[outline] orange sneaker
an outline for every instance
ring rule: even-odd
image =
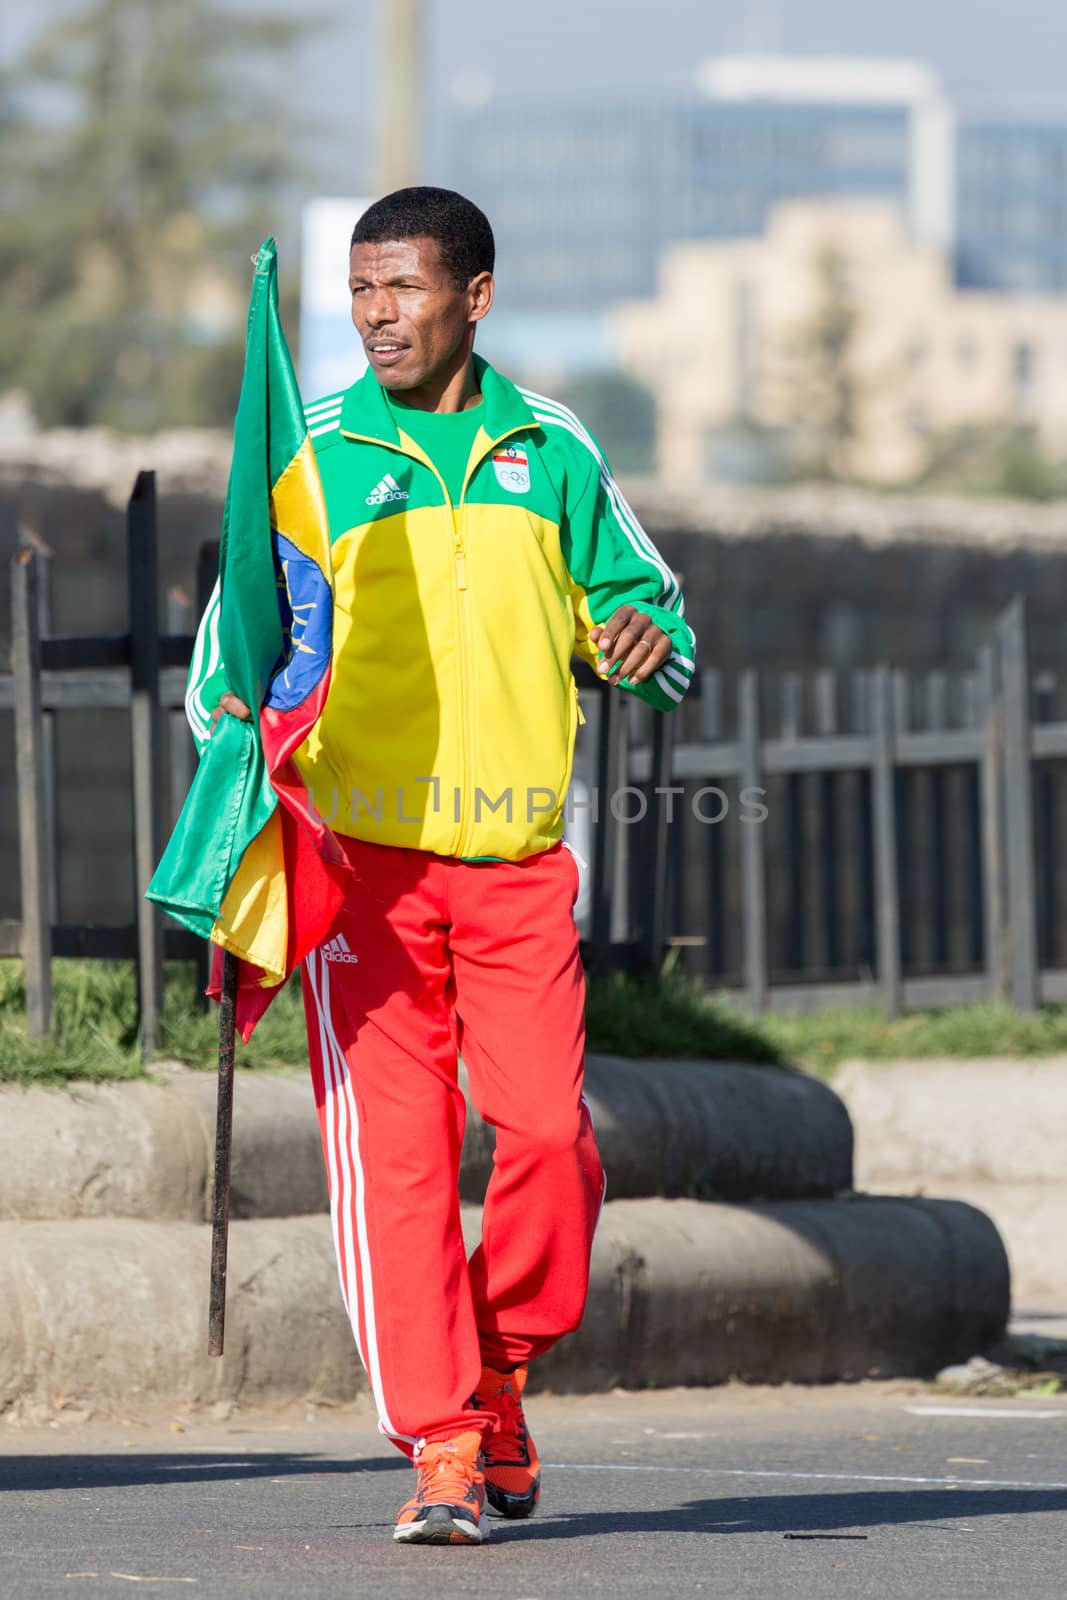
[[[471,1402],[474,1407],[492,1412],[495,1416],[494,1429],[486,1435],[482,1448],[485,1467],[485,1488],[490,1507],[501,1516],[514,1519],[530,1517],[536,1507],[540,1492],[540,1465],[536,1448],[527,1428],[522,1405],[522,1396],[527,1377],[527,1368],[523,1365],[510,1374],[502,1374],[488,1367],[483,1368],[481,1380]]]
[[[486,1488],[480,1453],[481,1439],[479,1433],[471,1431],[440,1441],[425,1444],[415,1457],[416,1493],[399,1511],[393,1538],[399,1542],[438,1544],[480,1544],[488,1536],[489,1528],[485,1510]]]

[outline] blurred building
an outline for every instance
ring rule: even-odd
[[[1067,292],[1067,120],[1032,114],[1007,119],[953,109],[931,70],[920,62],[837,58],[740,56],[716,59],[697,69],[692,95],[671,100],[629,99],[492,103],[454,115],[443,177],[477,200],[492,218],[499,242],[498,308],[484,335],[488,352],[524,370],[552,372],[612,366],[613,352],[605,311],[615,300],[652,295],[660,252],[682,241],[742,239],[762,236],[772,208],[785,200],[813,198],[882,200],[896,203],[912,242],[947,251],[950,273],[961,288],[1026,293]]]
[[[775,463],[800,455],[823,433],[844,458],[833,464],[851,476],[888,483],[909,479],[922,467],[931,437],[1011,421],[1029,426],[1052,450],[1067,450],[1067,297],[965,290],[954,285],[951,251],[910,238],[894,205],[876,202],[800,201],[775,208],[763,239],[675,245],[664,253],[658,296],[618,307],[611,317],[622,368],[653,391],[657,406],[657,465],[662,483],[692,489],[717,476],[755,477],[773,474]]]
[[[956,206],[957,217],[956,276],[962,286],[1018,291],[1067,292],[1067,120],[967,118],[961,120],[958,136]]]
[[[933,73],[917,62],[736,56],[707,63],[698,74],[698,89],[687,99],[491,104],[452,123],[446,179],[486,209],[498,239],[498,300],[486,347],[525,368],[609,366],[612,352],[603,313],[613,301],[653,293],[660,252],[676,240],[749,238],[763,233],[770,208],[786,197],[872,197],[897,202],[915,240],[947,246],[954,232],[953,118]]]
[[[352,324],[352,300],[348,285],[348,262],[352,227],[371,201],[365,197],[344,198],[318,196],[304,202],[301,223],[299,379],[305,404],[347,387],[358,379],[367,368],[366,354]]]

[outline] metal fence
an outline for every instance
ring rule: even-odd
[[[728,683],[715,671],[704,671],[684,707],[663,719],[618,696],[594,700],[595,756],[584,773],[599,799],[590,944],[594,962],[649,966],[674,946],[687,967],[711,987],[731,990],[754,1011],[879,1001],[887,1013],[984,999],[1009,1000],[1022,1009],[1067,996],[1067,731],[1061,684],[1046,672],[1030,682],[1024,603],[1017,599],[1000,618],[970,672],[907,674],[883,665],[862,672],[765,675],[746,669]],[[741,803],[758,792],[761,814]]]
[[[176,816],[191,778],[196,753],[180,715],[193,643],[189,625],[193,608],[173,595],[167,597],[167,632],[161,625],[158,586],[158,542],[155,474],[141,472],[127,506],[128,632],[106,636],[50,636],[46,564],[33,544],[20,549],[13,559],[11,673],[0,677],[0,709],[13,709],[22,920],[0,922],[0,955],[24,958],[28,1030],[35,1035],[49,1032],[52,1008],[51,962],[54,957],[134,959],[137,963],[141,1035],[146,1054],[154,1052],[162,1007],[164,959],[194,960],[206,974],[206,947],[193,934],[163,920],[143,895],[163,847],[164,772],[170,769],[170,812]],[[118,925],[57,922],[59,859],[54,728],[55,714],[90,709],[128,709],[131,748],[133,899],[129,921]],[[197,577],[197,598],[202,604],[215,574],[211,547],[206,548]]]
[[[908,675],[884,666],[849,673],[700,675],[685,705],[665,718],[578,670],[588,724],[581,737],[570,811],[589,832],[592,888],[583,949],[594,965],[655,969],[670,950],[709,987],[729,990],[753,1010],[880,1000],[887,1013],[993,997],[1026,1009],[1067,996],[1067,687],[1044,674],[1031,683],[1023,602],[1005,612],[969,673]],[[154,1049],[162,1004],[163,958],[206,961],[203,943],[162,919],[142,895],[162,849],[164,818],[179,811],[196,759],[180,714],[192,645],[192,608],[172,594],[160,619],[154,474],[140,473],[128,506],[129,628],[112,637],[51,637],[41,559],[31,547],[18,551],[12,570],[12,674],[0,679],[0,708],[14,708],[22,919],[0,924],[0,953],[25,959],[28,1026],[39,1034],[51,1025],[51,958],[72,956],[137,959],[144,1048]],[[129,921],[118,926],[59,924],[53,721],[56,713],[91,707],[129,708],[134,898]],[[201,607],[213,580],[217,547],[204,549],[194,587]]]

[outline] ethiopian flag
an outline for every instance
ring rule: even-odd
[[[223,520],[218,607],[210,629],[229,689],[254,711],[248,722],[224,714],[202,746],[199,766],[178,822],[146,894],[183,925],[241,959],[236,1025],[246,1041],[278,988],[329,932],[352,875],[338,843],[315,811],[292,758],[323,712],[331,675],[334,590],[330,538],[321,483],[278,310],[276,248],[269,238],[258,252],[248,323],[245,368],[235,426],[233,455]]]

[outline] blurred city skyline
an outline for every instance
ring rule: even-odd
[[[895,405],[907,478],[958,454],[959,435],[998,464],[1020,446],[1034,491],[1067,491],[1067,435],[1058,402],[1067,283],[1067,94],[1061,86],[1058,45],[1067,45],[1067,15],[1044,17],[1033,0],[1019,0],[1010,34],[986,13],[903,0],[886,16],[862,12],[840,0],[756,0],[741,8],[662,0],[653,24],[635,6],[543,0],[535,13],[487,18],[468,0],[423,0],[422,102],[412,119],[416,30],[400,0],[326,0],[297,20],[280,0],[201,0],[158,10],[152,0],[44,0],[37,12],[0,18],[0,56],[10,67],[40,28],[71,19],[52,62],[29,64],[17,105],[30,162],[9,162],[9,253],[31,315],[8,319],[7,380],[46,422],[86,418],[132,427],[227,417],[236,392],[248,251],[267,230],[279,237],[288,314],[295,324],[299,283],[301,377],[310,398],[351,381],[360,363],[343,276],[350,225],[364,198],[407,180],[458,187],[486,209],[498,238],[498,303],[478,342],[490,361],[577,406],[629,470],[663,469],[673,394],[644,369],[642,329],[671,315],[663,278],[681,261],[694,308],[721,302],[721,328],[709,324],[690,412],[689,477],[777,474],[858,461],[875,412],[857,404],[867,319],[896,342],[873,387]],[[860,204],[861,211],[825,210],[794,269],[814,295],[783,310],[758,250],[783,203]],[[927,274],[895,323],[870,293],[878,251],[866,262],[864,204],[890,205],[901,222],[900,272]],[[798,392],[818,387],[842,437],[808,442],[760,385],[786,344],[808,351]],[[37,326],[84,361],[58,367],[34,361],[25,332]],[[314,250],[300,250],[300,219],[334,197],[333,219]],[[25,221],[36,216],[56,247],[51,268]],[[76,273],[57,215],[77,213]],[[703,373],[735,374],[714,406]],[[57,92],[73,108],[68,126],[57,127]],[[948,343],[929,332],[965,317]]]
[[[492,97],[573,95],[645,88],[653,92],[693,90],[699,63],[719,54],[770,53],[909,57],[930,64],[956,99],[1003,103],[1005,110],[1032,109],[1036,97],[1067,111],[1061,52],[1067,55],[1067,12],[1057,14],[1041,0],[1023,0],[1012,8],[1010,33],[998,12],[955,2],[935,8],[921,0],[904,0],[879,12],[842,0],[758,0],[746,5],[708,4],[706,0],[659,0],[652,24],[647,9],[615,0],[540,0],[537,11],[487,20],[476,0],[425,0],[428,29],[426,92],[434,114]],[[377,4],[356,0],[340,9],[324,34],[306,47],[307,64],[317,69],[314,102],[319,115],[350,113],[354,83],[349,47],[357,61],[360,47],[367,46],[368,100],[373,94]],[[270,9],[264,0],[239,0],[248,9]]]
[[[720,54],[771,53],[907,58],[927,64],[940,76],[946,92],[964,108],[1067,115],[1062,59],[1067,55],[1067,15],[1037,0],[1017,0],[1006,28],[1002,11],[954,3],[933,7],[921,0],[904,0],[878,11],[841,0],[757,0],[747,5],[707,4],[705,0],[659,0],[652,25],[644,8],[608,0],[541,0],[536,12],[488,19],[474,0],[426,0],[427,36],[426,82],[427,158],[432,157],[434,129],[454,111],[517,98],[595,97],[636,90],[655,95],[695,92],[699,65]],[[285,82],[295,108],[311,121],[309,154],[333,184],[350,175],[352,191],[364,191],[372,177],[379,0],[325,1],[313,9],[326,25],[298,48]],[[48,0],[34,8],[5,8],[0,16],[0,64],[11,65],[39,28],[78,9],[77,0]],[[276,0],[234,0],[247,13],[286,11]]]

